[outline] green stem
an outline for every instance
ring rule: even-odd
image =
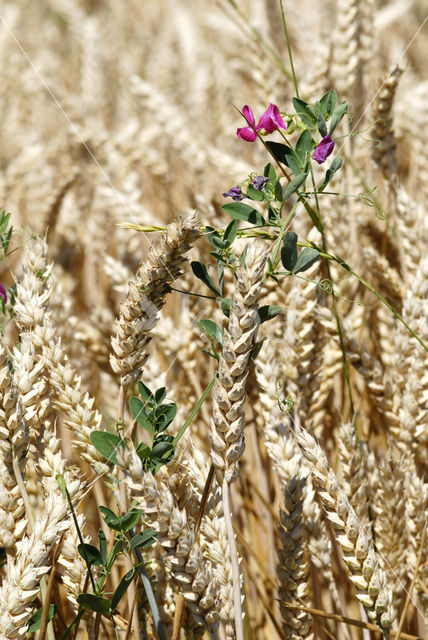
[[[174,436],[173,445],[175,446],[181,438],[190,424],[193,420],[199,411],[202,405],[210,393],[214,385],[217,378],[216,374],[215,374],[203,393],[200,399],[191,412],[183,425],[175,437]]]
[[[297,80],[295,72],[292,53],[289,38],[286,21],[284,9],[283,4],[283,0],[280,1],[281,7],[281,12],[284,31],[287,47],[289,58],[292,75],[293,83],[295,87],[296,97],[299,98],[299,93]]]

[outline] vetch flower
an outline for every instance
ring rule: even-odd
[[[316,148],[311,157],[319,163],[317,164],[322,164],[326,159],[333,151],[334,147],[334,142],[330,134],[329,134],[323,138]]]
[[[263,190],[266,185],[269,181],[269,177],[257,176],[252,179],[252,183],[255,189],[260,191]]]
[[[236,186],[230,189],[229,191],[222,194],[225,197],[230,197],[235,201],[240,201],[245,197],[242,193],[241,188],[238,184]]]
[[[280,114],[279,109],[276,105],[270,103],[267,109],[262,115],[256,128],[259,132],[262,128],[269,134],[276,130],[280,128],[287,129],[286,125],[282,118]]]
[[[5,289],[0,283],[0,297],[3,298],[4,303],[6,304],[7,300],[7,294]]]
[[[246,141],[251,142],[256,140],[257,136],[255,132],[251,126],[240,128],[237,129],[237,136]],[[248,123],[255,127],[255,120],[254,115],[251,109],[248,105],[245,105],[242,110],[242,112]]]

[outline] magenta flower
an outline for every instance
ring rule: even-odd
[[[323,138],[316,148],[311,157],[319,163],[317,164],[322,164],[326,159],[333,151],[334,147],[334,142],[330,134],[329,134]]]
[[[268,108],[262,115],[256,128],[259,132],[263,128],[269,134],[276,130],[280,128],[287,129],[287,128],[280,114],[278,107],[274,104],[270,103]]]
[[[5,289],[0,283],[0,297],[3,298],[5,305],[7,301],[7,294]]]
[[[255,132],[251,126],[240,128],[237,129],[237,136],[246,141],[251,142],[256,140],[257,136]],[[245,105],[242,110],[242,112],[248,123],[255,127],[255,120],[254,115],[251,109],[248,105]]]
[[[225,197],[230,197],[235,201],[239,201],[243,200],[244,196],[242,193],[241,189],[242,188],[238,185],[229,190],[229,191],[222,194]]]
[[[249,142],[255,141],[257,137],[255,130],[260,131],[263,129],[269,134],[280,128],[286,129],[287,128],[280,114],[278,107],[270,102],[269,106],[260,118],[259,122],[256,126],[254,115],[250,107],[247,105],[243,106],[242,112],[250,126],[237,129],[237,135],[242,139]]]

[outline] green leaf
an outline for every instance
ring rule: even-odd
[[[217,325],[214,321],[207,319],[203,319],[199,321],[199,327],[213,342],[217,342],[222,349],[223,343],[223,332],[222,328]]]
[[[332,134],[339,123],[345,114],[347,110],[347,105],[345,102],[341,102],[340,104],[336,106],[332,115],[330,123],[329,133]]]
[[[261,324],[274,318],[282,313],[282,308],[278,306],[274,305],[267,305],[259,308],[258,313],[260,320]]]
[[[301,166],[300,171],[301,171],[305,164],[307,156],[312,150],[313,146],[313,142],[312,137],[310,131],[306,129],[300,136],[296,144],[296,153],[299,158],[301,162]]]
[[[144,549],[152,545],[156,541],[157,533],[154,529],[150,528],[132,537],[129,545],[129,549],[133,549],[138,547]]]
[[[114,593],[112,597],[111,604],[111,610],[114,611],[117,607],[121,599],[126,592],[128,588],[132,582],[139,569],[140,565],[138,565],[133,567],[124,575]]]
[[[128,511],[120,520],[120,529],[116,529],[125,532],[134,527],[140,519],[144,512],[140,509],[133,508]]]
[[[155,412],[156,428],[156,432],[160,433],[168,427],[175,417],[177,412],[177,407],[176,403],[171,403],[160,406]]]
[[[313,109],[306,101],[297,98],[293,98],[292,101],[294,108],[296,112],[304,123],[311,126],[316,125],[317,119]]]
[[[236,220],[232,220],[226,228],[223,237],[224,242],[226,243],[228,247],[232,245],[237,236],[238,226],[238,224]]]
[[[305,271],[311,267],[316,261],[319,257],[319,253],[316,249],[312,248],[304,248],[300,254],[298,259],[292,271],[295,274]]]
[[[207,231],[206,236],[211,245],[215,248],[220,248],[220,249],[224,248],[224,244],[222,239],[219,233],[213,228],[209,226],[205,226],[206,233]]]
[[[305,181],[307,177],[308,173],[306,172],[294,177],[287,186],[284,193],[284,201],[288,199]]]
[[[292,151],[290,147],[284,144],[276,142],[271,141],[267,141],[266,144],[268,148],[277,161],[286,165],[289,166],[288,161],[288,156],[292,156]]]
[[[98,534],[99,543],[100,549],[100,555],[102,560],[102,564],[105,565],[107,558],[107,549],[106,536],[102,529],[99,529]]]
[[[337,102],[337,94],[335,90],[330,90],[321,98],[319,102],[320,108],[325,119],[326,118],[330,117],[333,112]]]
[[[229,317],[232,304],[232,299],[228,298],[223,298],[221,304],[221,308],[223,312],[226,317]]]
[[[254,201],[263,201],[264,199],[264,195],[262,191],[260,190],[255,189],[253,185],[250,184],[248,187],[247,196],[250,199]]]
[[[139,457],[143,461],[149,458],[150,456],[151,450],[149,446],[148,446],[143,442],[141,443],[140,443],[136,449],[136,452]]]
[[[102,506],[98,506],[99,511],[102,513],[104,521],[105,521],[108,527],[113,529],[117,531],[121,531],[119,525],[122,519],[116,515],[113,511],[106,507]]]
[[[283,200],[283,192],[281,183],[279,179],[277,179],[275,183],[274,190],[275,198],[278,202],[282,202]]]
[[[257,226],[262,226],[266,224],[263,218],[260,213],[250,206],[240,202],[235,202],[233,203],[227,203],[220,208],[230,215],[233,219],[242,220],[250,224],[253,224]]]
[[[116,452],[119,447],[125,447],[125,442],[119,435],[103,431],[92,431],[90,434],[90,438],[91,442],[98,452],[108,460],[117,465],[118,461],[116,456]]]
[[[98,549],[92,544],[85,543],[83,545],[78,543],[77,549],[82,558],[91,566],[103,566],[104,562],[103,561],[102,555]]]
[[[206,284],[211,291],[217,296],[220,296],[220,293],[208,274],[206,266],[202,263],[197,261],[191,261],[191,267],[193,272],[196,277]],[[228,206],[227,204],[223,206]]]
[[[321,111],[320,111],[318,115],[318,120],[317,125],[318,123],[318,130],[323,139],[327,134],[327,129],[326,122],[323,115]]]
[[[288,157],[287,155],[288,161],[288,165],[291,170],[296,176],[301,174],[302,170],[302,168],[298,157],[296,157],[293,155],[289,155]]]
[[[272,182],[277,178],[277,177],[275,169],[271,163],[268,163],[264,168],[264,169],[263,173],[264,177],[269,177]]]
[[[34,613],[32,615],[28,620],[28,625],[27,632],[30,633],[38,631],[40,629],[41,621],[43,613],[43,606]],[[54,604],[49,605],[48,621],[50,621],[54,618],[57,608]]]
[[[257,358],[260,352],[264,342],[268,339],[267,338],[266,335],[263,339],[255,343],[252,347],[250,351],[250,360],[253,361]]]
[[[292,271],[298,259],[298,255],[297,246],[298,237],[296,233],[292,231],[288,231],[285,236],[284,241],[284,245],[281,251],[281,261],[285,269],[289,271]]]
[[[170,455],[170,453],[174,451],[174,446],[172,442],[162,441],[156,443],[153,447],[151,452],[151,456],[152,460],[164,459]]]
[[[103,614],[108,614],[110,611],[110,607],[111,605],[110,600],[94,594],[86,593],[77,596],[77,602],[81,605],[87,609]]]
[[[141,396],[150,406],[154,404],[154,397],[152,392],[142,381],[138,381],[138,390]]]
[[[165,399],[166,395],[166,388],[164,387],[162,387],[155,391],[155,400],[156,404],[159,404]]]
[[[323,191],[327,185],[331,180],[333,177],[335,173],[342,165],[342,159],[339,157],[335,157],[337,158],[334,158],[330,167],[326,172],[325,177],[321,185],[319,186],[318,191]]]
[[[151,434],[155,433],[154,432],[154,427],[152,418],[148,415],[146,406],[144,404],[141,399],[135,396],[132,396],[129,401],[129,405],[131,414],[136,421],[141,426]]]

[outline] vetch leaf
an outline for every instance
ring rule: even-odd
[[[277,161],[288,166],[288,156],[292,156],[292,151],[290,147],[284,144],[276,142],[271,141],[267,141],[266,144],[268,148],[273,155]]]
[[[138,570],[141,565],[138,565],[133,567],[124,575],[114,593],[112,597],[111,604],[111,610],[114,611],[128,588],[129,587],[138,571]]]
[[[141,381],[139,381],[138,384],[138,389],[141,396],[150,406],[154,403],[154,398],[153,394],[149,388]]]
[[[255,189],[253,185],[249,184],[247,192],[247,197],[252,200],[255,201],[262,201],[264,200],[264,196],[263,191]]]
[[[175,417],[177,411],[177,407],[176,403],[171,403],[160,406],[155,412],[156,424],[156,432],[159,433],[163,431],[168,427]]]
[[[296,144],[296,153],[300,160],[301,164],[300,172],[305,164],[307,156],[313,149],[313,142],[312,137],[310,131],[306,129],[300,136]]]
[[[263,173],[264,177],[269,177],[272,182],[277,178],[276,172],[275,169],[271,163],[269,163],[264,167],[264,171]]]
[[[300,254],[296,263],[292,271],[295,274],[305,271],[311,267],[316,261],[319,257],[319,253],[316,249],[312,248],[304,248]]]
[[[121,518],[120,527],[120,531],[125,532],[134,527],[140,519],[143,514],[143,510],[134,508],[129,511]]]
[[[100,551],[100,555],[102,560],[102,564],[105,565],[107,558],[107,547],[106,536],[102,529],[99,529],[98,534],[99,543]]]
[[[202,263],[197,261],[191,261],[191,267],[193,272],[196,277],[206,284],[211,291],[217,296],[220,296],[220,293],[208,274],[206,266]],[[223,206],[228,206],[227,204]]]
[[[213,342],[217,342],[222,348],[223,342],[223,332],[222,328],[217,325],[214,321],[207,319],[203,319],[199,321],[200,328]]]
[[[281,261],[285,269],[289,271],[292,271],[298,259],[298,255],[297,246],[298,237],[296,233],[292,231],[288,231],[285,236],[284,241],[284,245],[281,251]]]
[[[226,243],[228,247],[232,245],[237,236],[238,226],[238,224],[236,220],[232,220],[228,225],[225,230],[223,238],[224,242]]]
[[[222,239],[219,233],[213,228],[209,226],[205,226],[206,233],[207,231],[206,236],[211,245],[215,248],[224,248],[224,244]]]
[[[136,449],[136,452],[139,457],[143,461],[149,458],[150,456],[151,450],[149,446],[148,446],[143,442],[141,443],[140,443]]]
[[[120,532],[120,526],[121,518],[116,515],[113,511],[106,507],[102,506],[98,506],[99,511],[102,513],[104,521],[105,521],[108,527],[113,529]]]
[[[108,614],[110,611],[110,607],[111,605],[110,600],[94,594],[86,593],[77,596],[77,602],[81,605],[87,609],[103,614]]]
[[[330,117],[333,112],[337,102],[337,94],[335,90],[330,90],[320,99],[319,104],[324,118]]]
[[[139,534],[133,536],[129,544],[129,549],[133,549],[138,547],[144,549],[152,545],[156,541],[157,533],[154,529],[150,528],[145,530]]]
[[[82,558],[91,566],[103,566],[104,562],[101,554],[99,550],[92,544],[84,543],[83,545],[78,543],[77,549]]]
[[[337,158],[334,158],[330,167],[326,172],[325,177],[322,183],[319,187],[318,191],[323,191],[329,182],[330,182],[334,175],[336,171],[338,171],[342,165],[342,159],[339,157],[335,157]]]
[[[306,172],[294,177],[287,186],[284,193],[284,201],[288,199],[305,181],[307,177],[308,173]]]
[[[331,118],[329,131],[330,135],[332,134],[342,118],[345,114],[347,110],[347,105],[345,102],[341,102],[340,104],[336,106],[333,113]]]
[[[328,135],[327,134],[327,129],[326,122],[323,115],[321,111],[320,111],[318,115],[318,123],[317,121],[318,127],[318,131],[319,131],[322,138],[323,138]]]
[[[258,313],[260,320],[261,324],[274,318],[282,313],[282,308],[278,306],[274,305],[267,305],[259,308]]]
[[[241,220],[246,222],[258,226],[262,226],[266,224],[263,218],[260,213],[250,206],[240,202],[235,202],[233,203],[229,203],[222,206],[221,209],[227,213],[234,219]]]
[[[292,101],[293,105],[296,112],[304,123],[312,126],[316,124],[317,120],[316,116],[313,109],[306,101],[293,97]]]
[[[43,612],[43,607],[39,608],[28,620],[28,625],[27,632],[31,633],[39,630],[40,628]],[[54,604],[49,605],[48,621],[50,621],[54,618],[57,608]]]
[[[154,427],[151,419],[149,418],[146,407],[140,398],[132,396],[129,401],[129,405],[131,414],[140,426],[141,426],[151,434],[154,432]]]
[[[155,391],[155,401],[158,405],[159,404],[165,399],[166,395],[166,388],[164,387],[162,387]]]
[[[116,456],[116,452],[119,447],[125,446],[125,442],[119,435],[103,431],[92,431],[90,434],[90,438],[91,442],[98,452],[108,460],[117,465],[118,461]]]
[[[229,317],[232,304],[232,299],[228,298],[223,298],[221,304],[221,308],[223,312],[226,317]]]

